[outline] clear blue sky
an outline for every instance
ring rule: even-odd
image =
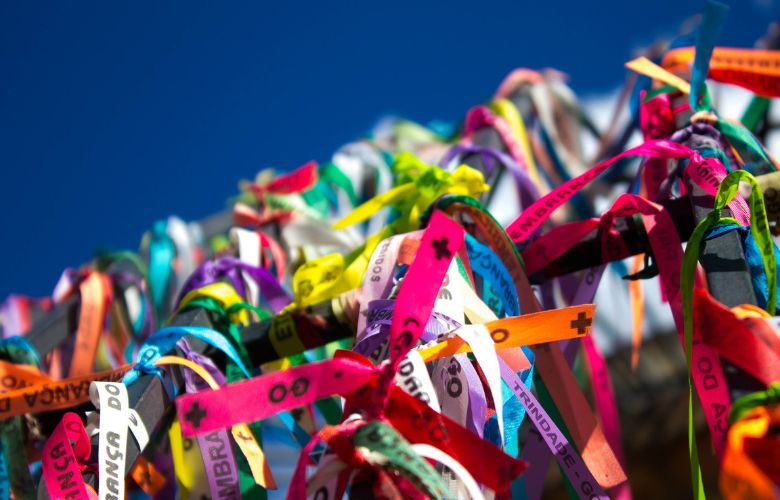
[[[292,168],[312,158],[324,162],[335,148],[365,132],[383,113],[394,112],[422,121],[459,119],[468,107],[488,97],[512,67],[554,67],[569,73],[577,93],[609,90],[623,81],[623,65],[634,49],[676,29],[680,22],[704,8],[700,1],[600,1],[426,2],[403,0],[368,6],[369,2],[3,2],[0,7],[0,227],[2,231],[0,300],[10,292],[49,295],[62,269],[86,262],[98,247],[135,249],[143,232],[157,219],[173,213],[192,220],[220,209],[241,178],[249,178],[262,167]],[[722,44],[749,47],[780,12],[776,0],[733,1]]]

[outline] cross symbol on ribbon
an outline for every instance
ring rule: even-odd
[[[201,407],[198,402],[195,402],[190,408],[188,412],[183,416],[186,420],[192,423],[193,427],[199,428],[203,419],[207,416],[206,410]]]
[[[570,324],[572,329],[577,329],[577,334],[581,335],[585,334],[587,330],[592,324],[592,318],[588,318],[585,312],[579,312],[576,320],[572,320]]]
[[[448,238],[443,236],[442,238],[432,240],[431,244],[434,249],[435,253],[435,257],[438,261],[444,258],[452,258],[452,253],[448,247],[449,242]]]

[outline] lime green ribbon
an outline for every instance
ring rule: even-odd
[[[412,151],[416,150],[422,145],[429,145],[443,142],[443,138],[433,131],[417,123],[407,120],[400,120],[395,124],[393,137],[395,142],[394,147],[395,151]]]
[[[459,166],[451,173],[438,167],[426,164],[410,153],[401,153],[397,158],[393,168],[397,175],[397,186],[389,191],[372,198],[359,206],[351,213],[334,225],[334,229],[343,229],[368,219],[375,213],[386,206],[392,206],[406,216],[401,227],[402,232],[414,229],[419,226],[420,215],[439,197],[446,194],[456,194],[476,197],[489,190],[481,172],[465,165]]]
[[[737,224],[736,220],[730,217],[722,217],[721,212],[737,194],[740,180],[748,182],[752,189],[749,201],[751,212],[751,231],[762,255],[768,286],[768,297],[766,310],[773,315],[776,307],[776,264],[771,236],[769,229],[762,193],[754,177],[745,170],[737,170],[728,175],[721,183],[715,198],[714,208],[697,226],[689,239],[683,259],[680,281],[684,326],[684,338],[689,387],[688,408],[689,417],[688,422],[689,450],[695,499],[705,498],[702,478],[698,457],[693,419],[693,385],[691,376],[693,332],[693,288],[696,268],[702,242],[706,233],[718,224],[723,222]]]
[[[753,409],[760,406],[770,406],[780,403],[780,382],[775,382],[769,386],[767,390],[749,394],[739,399],[732,404],[728,419],[730,425],[743,417],[746,414]]]
[[[220,255],[226,252],[230,249],[231,243],[229,239],[224,235],[220,234],[215,236],[210,240],[209,245],[213,255]]]

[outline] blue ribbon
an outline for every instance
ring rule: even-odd
[[[127,373],[123,379],[123,383],[130,385],[143,373],[159,374],[159,368],[155,366],[154,362],[164,355],[173,350],[177,342],[185,336],[192,336],[224,352],[242,371],[247,378],[251,377],[250,373],[242,362],[236,350],[221,333],[207,327],[193,326],[177,326],[163,328],[146,340],[139,351],[137,363],[135,367]]]
[[[715,238],[730,231],[737,231],[742,240],[746,262],[751,276],[751,281],[756,297],[757,305],[763,309],[766,307],[768,296],[768,282],[764,266],[762,254],[754,239],[749,227],[742,226],[731,224],[722,224],[717,226],[705,235],[705,241]],[[780,252],[773,242],[773,247],[776,260],[780,261]],[[780,283],[778,283],[778,292],[780,292]]]
[[[519,302],[510,273],[495,253],[487,246],[483,244],[467,233],[465,240],[470,263],[473,271],[483,279],[488,294],[498,290],[496,294],[504,309],[509,316],[516,316],[520,314]],[[504,450],[513,457],[519,456],[518,434],[520,426],[525,415],[525,408],[502,379],[502,388],[504,427]],[[486,422],[484,436],[495,444],[499,444],[500,436],[498,432],[497,415],[495,414]],[[526,346],[521,348],[531,364],[531,368],[518,374],[526,386],[531,389],[534,360],[534,353]]]
[[[516,316],[520,314],[519,303],[511,275],[503,263],[489,247],[483,244],[467,233],[465,240],[470,263],[473,271],[498,292],[498,297],[509,316]]]

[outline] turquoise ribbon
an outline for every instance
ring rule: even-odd
[[[691,87],[689,99],[691,109],[697,112],[710,106],[708,102],[698,103],[703,93],[711,59],[715,45],[720,35],[729,7],[716,1],[708,0],[702,20],[697,34],[694,61],[692,70]]]
[[[154,306],[158,323],[160,323],[164,315],[164,301],[167,294],[168,286],[172,271],[173,262],[175,255],[175,248],[173,243],[167,232],[167,222],[162,220],[155,223],[151,233],[151,239],[149,247],[149,283]]]
[[[495,253],[487,246],[483,244],[467,233],[465,238],[466,246],[472,271],[483,279],[486,290],[497,290],[496,295],[507,314],[511,316],[518,316],[520,312],[519,303],[510,273]],[[504,424],[504,448],[507,453],[514,457],[519,455],[518,439],[520,426],[525,415],[525,409],[511,390],[502,379],[502,388]],[[532,378],[534,358],[533,352],[527,347],[522,347],[523,351],[531,364],[531,368],[518,374],[529,390],[532,383]],[[493,415],[486,423],[485,437],[496,444],[499,438],[497,420],[497,416]]]
[[[15,497],[25,499],[35,498],[35,488],[30,473],[25,445],[23,441],[22,416],[17,416],[0,422],[0,499],[10,498],[10,491],[13,490]],[[0,358],[19,364],[33,365],[40,367],[40,357],[35,349],[26,338],[19,336],[14,336],[0,340]]]
[[[177,342],[185,336],[190,336],[198,339],[224,352],[241,370],[247,378],[252,377],[235,349],[222,334],[210,328],[197,326],[178,326],[163,328],[146,340],[139,351],[137,365],[123,377],[123,383],[130,386],[142,373],[159,373],[159,368],[153,364],[156,360],[173,350]]]

